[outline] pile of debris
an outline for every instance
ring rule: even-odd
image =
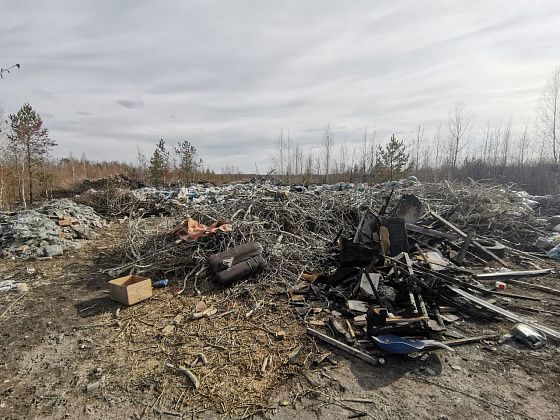
[[[108,271],[113,276],[132,272],[157,280],[169,278],[175,299],[152,300],[135,312],[145,317],[135,337],[150,337],[145,344],[157,347],[162,339],[170,352],[170,370],[179,369],[181,347],[187,338],[190,352],[204,352],[209,362],[192,361],[188,376],[197,392],[185,389],[180,378],[165,376],[167,386],[181,389],[180,404],[192,406],[209,402],[222,411],[239,415],[258,412],[257,405],[264,406],[266,393],[260,389],[253,399],[248,398],[266,376],[267,385],[278,383],[296,370],[321,362],[301,337],[304,331],[317,339],[372,364],[382,364],[387,354],[444,349],[480,341],[496,341],[502,338],[503,327],[495,332],[466,336],[452,326],[460,319],[492,320],[498,317],[519,323],[510,333],[536,349],[548,339],[560,340],[559,332],[518,315],[514,310],[532,310],[517,301],[540,299],[503,290],[508,283],[559,295],[560,291],[518,279],[523,276],[551,274],[546,253],[532,242],[550,231],[546,220],[538,218],[538,207],[525,195],[499,187],[443,183],[401,185],[398,190],[372,187],[325,189],[279,187],[256,183],[225,187],[182,201],[176,196],[158,198],[167,202],[180,202],[173,217],[130,219],[126,241],[115,253],[122,263]],[[227,363],[230,352],[244,354],[243,362]],[[162,329],[157,322],[165,312],[173,321]],[[140,201],[154,199],[154,195],[138,195]],[[217,368],[222,376],[211,376]]]
[[[175,199],[167,192],[158,190],[151,187],[145,187],[133,190],[111,186],[106,189],[96,190],[92,189],[74,197],[73,200],[78,203],[91,207],[98,213],[106,217],[125,218],[137,218],[169,216],[176,213],[185,203]]]
[[[113,195],[112,202],[116,205],[105,205],[117,214],[120,209],[138,217],[161,214],[174,216],[156,222],[131,219],[124,266],[132,268],[136,259],[140,258],[144,267],[146,262],[158,261],[142,270],[148,272],[156,268],[168,274],[184,275],[193,264],[203,269],[205,259],[210,253],[223,251],[251,240],[259,241],[268,253],[270,270],[277,266],[290,267],[281,278],[290,277],[290,284],[295,284],[303,266],[309,269],[314,266],[321,271],[334,269],[338,251],[332,249],[340,237],[352,237],[364,208],[380,208],[391,191],[370,187],[328,190],[310,188],[291,190],[286,187],[279,187],[268,184],[238,184],[219,187],[194,186],[172,192],[145,189]],[[493,186],[452,184],[447,183],[415,184],[399,190],[402,194],[414,194],[421,200],[427,210],[433,210],[464,231],[475,230],[480,240],[492,250],[495,240],[499,240],[504,246],[538,252],[543,251],[535,245],[539,238],[550,234],[546,220],[538,218],[536,211],[526,206],[525,199],[516,192]],[[190,217],[208,225],[223,219],[235,224],[234,232],[227,237],[207,238],[202,244],[185,242],[174,244],[175,239],[166,234],[173,226]],[[157,209],[156,202],[169,211],[145,211],[149,208]],[[130,202],[121,197],[135,197],[134,204],[117,204]],[[460,235],[453,233],[443,238],[456,240]]]
[[[76,183],[69,188],[53,191],[51,195],[54,198],[69,198],[91,190],[105,190],[114,188],[127,189],[137,189],[143,187],[144,184],[123,174],[117,174],[109,176],[95,179],[84,179]]]
[[[59,199],[46,201],[41,207],[4,214],[0,219],[0,248],[2,257],[9,258],[51,257],[62,255],[65,250],[74,249],[80,247],[80,239],[92,239],[96,234],[94,229],[103,227],[105,223],[104,219],[97,215],[92,208],[78,204],[68,199]]]

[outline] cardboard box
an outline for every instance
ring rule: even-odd
[[[126,305],[132,305],[152,297],[152,282],[150,278],[134,275],[130,275],[109,281],[109,291],[112,299]]]

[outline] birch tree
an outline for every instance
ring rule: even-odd
[[[458,160],[459,153],[465,148],[468,143],[468,137],[471,121],[470,111],[466,109],[465,104],[461,101],[457,101],[454,106],[453,110],[449,113],[448,122],[449,147],[450,165],[452,169],[456,169]]]
[[[552,154],[552,158],[555,164],[558,164],[560,160],[559,140],[560,130],[560,65],[553,70],[553,71],[544,88],[540,104],[538,110],[539,128],[543,143],[543,147],[547,146]]]

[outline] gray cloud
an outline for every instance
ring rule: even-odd
[[[137,109],[141,108],[145,106],[144,102],[141,100],[131,100],[124,99],[120,100],[115,101],[120,105],[126,108],[133,109]]]
[[[289,131],[291,137],[315,149],[327,124],[332,124],[336,141],[359,142],[365,127],[375,128],[379,138],[398,132],[404,138],[412,137],[418,123],[434,130],[458,98],[466,101],[480,125],[489,120],[512,120],[515,128],[533,117],[542,87],[552,68],[560,63],[560,4],[553,2],[476,0],[467,2],[418,1],[296,1],[274,2],[253,1],[203,2],[165,1],[165,7],[158,1],[124,1],[114,2],[35,1],[3,2],[0,23],[1,67],[18,62],[23,66],[0,81],[0,106],[7,112],[13,112],[27,100],[40,112],[58,145],[56,153],[60,156],[85,153],[92,158],[134,160],[137,144],[150,154],[159,137],[171,143],[187,138],[194,143],[205,161],[217,169],[230,164],[248,170],[269,165],[274,143],[281,129]]]

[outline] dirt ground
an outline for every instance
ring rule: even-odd
[[[227,416],[228,410],[212,410],[211,397],[184,390],[178,384],[186,378],[176,375],[172,381],[163,381],[166,362],[193,355],[192,347],[200,346],[195,333],[171,342],[152,331],[170,324],[174,316],[202,299],[219,305],[222,294],[211,291],[195,297],[190,292],[173,301],[174,288],[156,290],[153,305],[125,308],[109,300],[106,290],[107,275],[98,273],[104,262],[112,259],[111,250],[123,229],[114,223],[97,239],[62,257],[44,261],[0,261],[0,280],[8,277],[29,283],[29,292],[23,296],[13,291],[0,293],[0,418],[10,419],[113,418],[218,418]],[[251,341],[242,341],[234,330],[227,333],[209,356],[223,364],[229,360],[220,353],[234,342],[240,355],[248,348],[247,370],[257,364],[251,357],[251,345],[267,345],[261,330],[282,328],[287,331],[286,350],[301,342],[314,352],[333,352],[327,362],[313,368],[286,368],[281,381],[263,375],[257,376],[260,387],[251,388],[255,382],[236,379],[236,385],[246,393],[247,399],[268,397],[268,403],[262,407],[257,417],[276,419],[338,419],[358,415],[378,419],[492,419],[560,419],[560,350],[553,342],[535,352],[514,341],[487,342],[459,347],[452,353],[443,351],[418,353],[413,356],[386,356],[386,365],[374,367],[305,337],[303,324],[290,314],[286,298],[279,295],[276,302],[269,302],[275,315],[246,325]],[[507,332],[512,324],[505,321],[486,324],[465,320],[454,324],[453,329],[467,336]],[[508,291],[541,298],[542,302],[518,301],[524,305],[560,313],[560,297],[508,286]],[[515,311],[539,322],[560,330],[559,316]],[[231,369],[206,371],[203,379],[221,386]],[[229,302],[220,310],[229,316],[246,312],[251,306]],[[559,288],[559,276],[555,274],[536,279],[541,284]],[[100,384],[99,389],[86,389],[94,383]],[[231,400],[239,407],[244,402]],[[141,321],[131,324],[133,317]],[[204,328],[204,320],[196,328]]]

